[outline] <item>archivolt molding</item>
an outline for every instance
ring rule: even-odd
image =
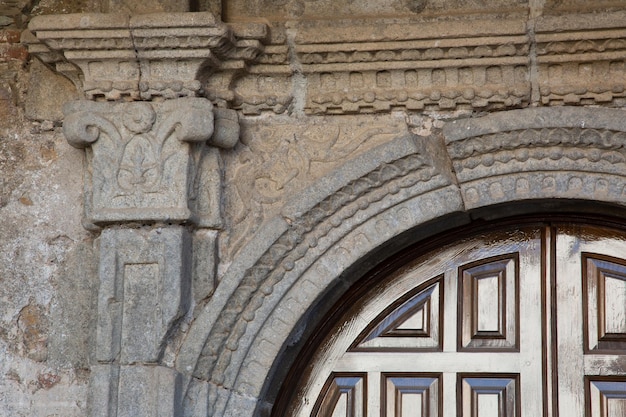
[[[449,122],[444,128],[445,148],[436,136],[412,138],[417,146],[410,152],[349,181],[342,187],[329,189],[326,197],[288,222],[277,218],[267,223],[269,229],[281,223],[282,231],[270,233],[264,228],[241,253],[242,261],[233,263],[217,291],[222,306],[210,303],[192,326],[180,352],[177,366],[185,374],[195,367],[189,392],[204,389],[208,399],[211,415],[230,415],[236,410],[248,409],[250,413],[257,407],[271,368],[298,322],[321,294],[338,280],[347,267],[361,261],[366,254],[404,232],[442,215],[505,202],[516,202],[547,198],[601,201],[624,205],[625,165],[613,158],[602,158],[603,151],[623,155],[625,124],[622,110],[570,108],[541,108],[504,112],[480,118]],[[455,175],[450,176],[449,166],[454,167]],[[263,241],[265,250],[257,247]],[[520,153],[529,157],[514,157]]]
[[[237,349],[238,341],[246,331],[247,323],[254,319],[256,310],[262,306],[265,297],[272,293],[274,285],[281,281],[287,271],[294,269],[295,265],[311,248],[315,248],[332,230],[339,227],[347,220],[389,195],[396,194],[405,188],[424,193],[421,187],[414,187],[419,183],[428,183],[430,187],[439,188],[446,185],[451,185],[449,181],[430,164],[425,162],[426,156],[413,153],[389,162],[383,163],[362,177],[354,179],[338,190],[324,199],[291,223],[289,227],[261,257],[257,263],[247,271],[238,287],[231,296],[231,301],[226,304],[224,314],[219,318],[211,331],[213,336],[209,337],[194,375],[201,378],[207,371],[214,376],[214,382],[221,385],[224,381],[224,373],[230,362],[230,355]]]
[[[623,175],[626,164],[626,127],[623,110],[611,109],[561,108],[518,110],[489,116],[475,120],[454,121],[444,128],[447,146],[466,205],[468,209],[504,202],[541,198],[585,198],[622,204],[625,193]]]

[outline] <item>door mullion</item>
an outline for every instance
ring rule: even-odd
[[[442,407],[442,417],[458,417],[457,408],[459,406],[458,401],[459,397],[457,392],[457,374],[454,372],[447,372],[443,374],[443,393],[457,393],[452,395],[448,394],[443,402]]]
[[[385,405],[382,403],[382,397],[381,390],[384,389],[381,385],[382,379],[380,372],[368,372],[367,379],[367,416],[372,417],[383,417],[386,415],[381,408]]]
[[[561,230],[556,237],[556,316],[553,321],[558,322],[558,330],[556,335],[555,350],[559,352],[556,360],[558,383],[553,382],[558,388],[558,411],[560,416],[577,417],[585,415],[584,364],[583,360],[582,301],[582,281],[581,274],[582,268],[579,238]]]
[[[555,230],[551,225],[543,229],[542,244],[542,314],[543,319],[542,326],[542,333],[544,342],[542,351],[543,363],[543,388],[544,408],[543,413],[544,417],[558,417],[558,375],[556,365],[558,362],[558,353],[556,347],[557,330],[556,313],[556,239]]]
[[[538,234],[536,239],[530,240],[519,245],[520,254],[519,277],[518,311],[521,317],[519,321],[520,353],[519,359],[520,363],[520,396],[519,401],[524,412],[523,416],[539,416],[543,413],[542,389],[543,383],[542,360],[543,356],[541,348],[544,335],[542,331],[544,316],[542,306],[542,284],[544,280],[543,262],[545,245]]]
[[[444,334],[443,341],[443,352],[456,352],[457,348],[457,318],[458,296],[457,292],[458,288],[457,282],[458,276],[458,272],[455,264],[455,268],[452,268],[445,271],[444,278],[445,288],[444,293],[443,314],[445,318],[443,329]]]

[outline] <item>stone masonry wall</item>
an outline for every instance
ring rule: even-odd
[[[62,104],[82,97],[71,81],[28,55],[27,48],[21,42],[21,35],[33,15],[117,11],[130,13],[207,10],[220,13],[231,21],[272,20],[277,29],[268,45],[266,59],[278,57],[276,62],[267,62],[263,70],[274,64],[281,69],[295,65],[286,49],[293,40],[289,19],[329,19],[344,2],[290,0],[269,2],[236,0],[231,2],[155,0],[140,2],[120,0],[10,0],[0,3],[0,416],[87,416],[89,367],[92,360],[96,310],[98,233],[82,228],[85,153],[68,145],[62,130]],[[412,132],[425,137],[441,128],[444,120],[476,116],[472,108],[427,111],[404,108],[381,115],[361,114],[347,105],[306,104],[300,69],[292,77],[240,78],[238,93],[251,102],[239,103],[242,137],[234,152],[224,155],[225,172],[225,223],[219,241],[221,259],[216,285],[240,249],[264,221],[279,213],[287,195],[310,186],[324,175],[381,144],[408,125]],[[373,1],[351,2],[338,14],[345,18],[355,13],[370,17],[382,12],[392,16],[421,13],[441,14],[444,6],[465,13],[480,13],[491,6],[499,13],[511,12],[518,16],[540,13],[559,15],[578,11],[610,13],[625,9],[622,1],[553,0],[507,1],[401,1],[382,1],[379,11]],[[535,98],[518,102],[513,106],[563,104],[562,94],[548,92],[538,101],[541,86],[536,74],[525,74],[536,87]],[[277,112],[275,99],[264,97],[264,91],[294,91]],[[565,104],[622,106],[611,97],[604,102],[580,101]],[[316,31],[304,23],[299,27],[308,35]],[[351,113],[334,116],[328,107]],[[308,38],[310,50],[315,49],[314,38]],[[293,115],[294,105],[302,111]],[[624,90],[613,92],[622,98]],[[208,303],[206,299],[197,301],[199,305]]]

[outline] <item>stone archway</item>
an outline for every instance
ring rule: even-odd
[[[341,287],[345,269],[366,261],[368,253],[391,243],[405,233],[438,218],[455,213],[468,216],[469,211],[504,203],[529,203],[548,200],[584,200],[623,205],[626,180],[626,125],[622,110],[561,107],[517,110],[493,114],[485,117],[448,122],[441,133],[426,137],[402,136],[387,145],[394,152],[385,152],[386,144],[367,154],[370,166],[352,160],[343,168],[341,181],[318,181],[314,199],[295,196],[285,215],[268,221],[244,249],[229,269],[214,297],[215,303],[209,303],[191,327],[179,353],[176,366],[183,373],[193,372],[193,377],[187,387],[186,415],[250,415],[267,405],[262,403],[266,383],[296,327],[329,287]],[[197,398],[206,398],[206,403],[197,402]],[[530,206],[522,210],[542,210]],[[350,163],[359,169],[350,170]]]

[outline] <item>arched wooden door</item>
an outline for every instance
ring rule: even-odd
[[[558,225],[525,227],[516,230],[485,234],[453,244],[413,260],[373,286],[346,311],[327,335],[304,372],[288,409],[288,415],[302,417],[538,417],[626,417],[626,240],[623,233],[597,227],[562,224]]]

